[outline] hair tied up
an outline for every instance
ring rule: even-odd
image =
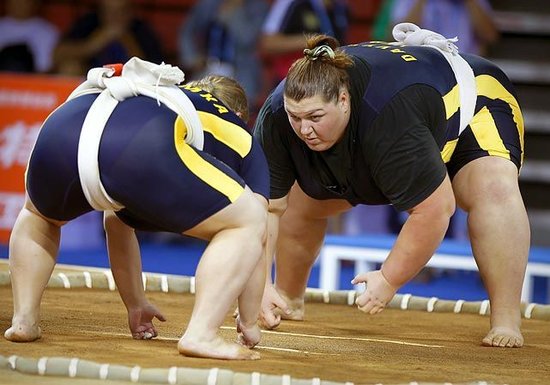
[[[327,45],[321,45],[311,49],[304,49],[303,53],[307,59],[314,61],[320,58],[320,57],[327,56],[334,60],[335,56],[335,53],[333,49],[329,46]]]

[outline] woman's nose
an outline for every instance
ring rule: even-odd
[[[312,130],[312,128],[310,122],[306,120],[302,120],[300,130],[303,135],[305,135],[309,134]]]

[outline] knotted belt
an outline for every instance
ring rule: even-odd
[[[179,68],[164,64],[158,65],[133,57],[122,68],[121,74],[117,74],[114,67],[109,66],[90,69],[87,75],[87,80],[80,85],[69,95],[68,100],[87,94],[100,93],[91,106],[85,118],[79,140],[78,153],[78,167],[81,185],[86,199],[94,209],[102,211],[109,210],[117,211],[125,207],[109,196],[101,182],[98,161],[99,145],[103,131],[108,120],[118,103],[129,97],[141,95],[156,99],[158,104],[163,104],[180,116],[184,122],[187,130],[185,141],[197,149],[202,149],[204,144],[204,135],[198,113],[189,98],[176,85],[184,81],[184,74]]]
[[[477,96],[475,77],[472,69],[468,63],[458,54],[458,49],[454,43],[459,40],[457,37],[449,39],[435,32],[420,28],[412,23],[400,23],[395,26],[392,32],[393,36],[396,41],[405,45],[413,45],[428,46],[438,50],[447,60],[451,67],[458,85],[460,101],[460,119],[459,134],[466,128],[473,118]]]

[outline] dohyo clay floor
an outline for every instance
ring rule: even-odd
[[[176,344],[189,319],[193,301],[194,281],[188,277],[146,275],[148,298],[159,306],[169,321],[157,324],[160,337],[149,341],[134,341],[128,332],[125,309],[107,274],[100,270],[86,271],[57,268],[43,299],[42,308],[43,337],[35,343],[11,343],[0,337],[0,384],[127,384],[132,382],[201,385],[335,385],[347,383],[362,384],[550,384],[550,305],[525,305],[523,327],[525,346],[520,349],[483,348],[479,343],[489,327],[488,309],[485,302],[477,303],[433,300],[398,295],[392,302],[390,308],[375,316],[366,315],[346,303],[353,301],[353,292],[329,292],[309,291],[305,322],[285,322],[275,331],[264,331],[258,348],[262,360],[251,362],[190,358],[178,354]],[[10,324],[12,313],[11,289],[6,263],[0,265],[0,329],[3,333]],[[221,332],[227,340],[236,338],[232,317],[229,313]]]

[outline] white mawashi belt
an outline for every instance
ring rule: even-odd
[[[466,128],[471,121],[474,115],[477,96],[477,92],[475,80],[475,76],[471,67],[458,53],[458,49],[453,43],[458,40],[456,37],[452,39],[448,39],[439,34],[432,31],[420,28],[412,23],[400,23],[394,27],[392,33],[395,40],[406,45],[418,45],[431,47],[437,50],[443,55],[450,65],[455,77],[458,86],[460,102],[460,118],[459,135]]]
[[[86,199],[93,208],[101,211],[110,210],[117,211],[123,208],[122,204],[110,197],[102,184],[99,171],[98,156],[101,137],[107,121],[120,101],[133,96],[143,95],[152,98],[165,105],[181,117],[187,128],[186,142],[196,148],[203,149],[204,135],[198,114],[190,99],[175,85],[180,83],[185,79],[182,71],[175,67],[150,63],[137,58],[132,58],[123,67],[121,76],[113,76],[114,72],[113,68],[95,68],[90,70],[86,81],[74,90],[67,100],[87,94],[100,93],[91,106],[85,118],[79,140],[78,153],[78,168],[81,185]]]

